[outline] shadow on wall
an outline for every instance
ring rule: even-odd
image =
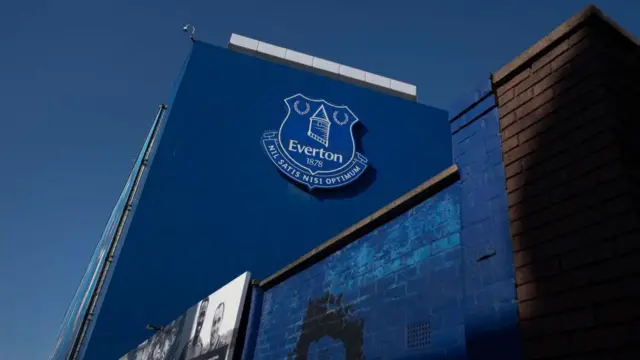
[[[363,351],[364,325],[364,319],[353,319],[351,306],[343,304],[342,296],[335,296],[327,292],[322,298],[309,300],[302,324],[301,334],[293,352],[289,353],[288,359],[307,360],[312,347],[321,347],[327,358],[364,359]],[[318,353],[317,349],[311,353]]]
[[[337,296],[327,292],[322,297],[308,300],[306,311],[301,323],[300,335],[293,350],[287,354],[287,360],[319,360],[334,359],[357,360],[380,360],[390,358],[397,360],[417,360],[427,358],[437,360],[464,360],[468,358],[462,354],[445,354],[431,353],[427,355],[414,350],[415,355],[393,356],[377,356],[370,358],[365,357],[364,345],[365,337],[369,341],[374,341],[371,337],[371,329],[367,332],[365,328],[365,319],[359,316],[353,306],[344,303],[342,294]],[[409,347],[422,348],[428,346],[429,340],[425,338],[416,338],[409,327],[406,334],[406,340]],[[381,338],[376,341],[383,343],[388,340]],[[422,329],[414,329],[418,333]]]
[[[517,295],[525,358],[554,358],[561,356],[576,360],[595,353],[606,358],[630,356],[640,344],[638,297],[640,293],[640,255],[638,251],[638,202],[630,197],[634,190],[632,173],[638,171],[630,152],[638,159],[637,144],[632,145],[630,122],[638,120],[638,111],[632,108],[630,99],[639,98],[639,48],[595,16],[591,16],[583,27],[569,34],[547,53],[543,54],[521,73],[498,87],[501,130],[516,274]]]

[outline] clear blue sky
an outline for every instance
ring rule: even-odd
[[[35,360],[48,358],[57,335],[59,324],[71,299],[160,103],[165,102],[190,44],[180,27],[186,22],[195,24],[199,40],[225,46],[232,31],[418,85],[419,98],[422,103],[446,108],[457,95],[468,90],[590,2],[574,0],[518,1],[512,0],[373,1],[355,0],[298,1],[195,0],[185,1],[6,0],[0,8],[0,241],[0,358],[10,360]],[[638,37],[640,33],[640,2],[625,0],[594,1],[607,14]]]

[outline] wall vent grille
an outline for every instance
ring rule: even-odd
[[[411,349],[427,347],[430,343],[430,336],[431,334],[429,321],[420,321],[414,323],[408,324],[406,330],[407,348]]]

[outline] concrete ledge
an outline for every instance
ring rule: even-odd
[[[300,272],[315,264],[386,223],[409,210],[423,201],[446,188],[459,179],[458,167],[453,165],[374,213],[360,221],[311,251],[292,263],[260,282],[260,287],[266,290],[273,287]]]
[[[232,34],[228,44],[229,49],[297,68],[307,70],[363,87],[375,90],[390,95],[414,101],[417,101],[417,86],[375,74],[295,51],[263,42],[236,34]]]
[[[494,84],[500,84],[508,79],[510,75],[518,71],[532,61],[538,56],[553,46],[567,36],[585,24],[587,20],[596,18],[604,22],[613,28],[636,45],[640,45],[638,40],[608,17],[603,14],[602,11],[593,5],[589,5],[581,11],[559,26],[548,35],[529,48],[519,56],[504,66],[493,74],[493,78]]]

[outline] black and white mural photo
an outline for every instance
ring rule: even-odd
[[[227,360],[232,358],[235,343],[250,279],[250,274],[246,272],[198,303],[177,319],[168,325],[159,329],[153,336],[123,357],[119,360]]]

